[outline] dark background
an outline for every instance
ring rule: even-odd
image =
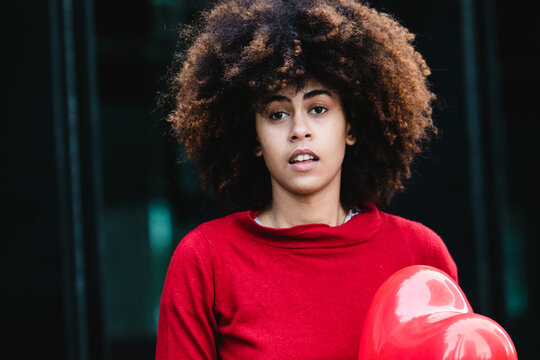
[[[201,191],[190,163],[177,164],[182,151],[166,133],[169,129],[156,105],[157,93],[165,89],[164,78],[171,63],[179,24],[188,23],[208,2],[172,0],[84,0],[10,1],[0,2],[2,124],[8,129],[2,133],[4,228],[1,262],[2,286],[0,306],[4,351],[23,359],[47,356],[57,359],[146,359],[154,357],[158,302],[168,261],[178,239],[200,222],[223,214],[211,195]],[[458,265],[460,284],[476,312],[491,317],[508,331],[522,360],[534,357],[539,318],[538,253],[538,144],[537,85],[539,80],[537,15],[518,2],[478,0],[440,1],[422,0],[400,1],[371,1],[373,7],[390,13],[417,35],[416,44],[432,69],[431,83],[438,98],[434,117],[441,134],[418,160],[406,192],[397,196],[388,211],[424,223],[441,235]]]

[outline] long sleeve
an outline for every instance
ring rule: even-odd
[[[181,240],[172,257],[168,270],[161,299],[156,352],[156,360],[191,359],[217,359],[216,344],[217,325],[213,311],[214,303],[214,284],[213,257],[207,241],[204,236],[195,230]]]

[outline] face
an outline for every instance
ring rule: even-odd
[[[285,88],[270,96],[264,110],[256,115],[256,131],[260,149],[256,155],[263,157],[271,176],[272,189],[274,198],[277,192],[285,194],[308,196],[327,191],[334,191],[339,195],[342,163],[347,145],[354,145],[355,139],[347,134],[351,126],[347,123],[339,94],[335,91],[312,78],[301,90],[291,86]]]

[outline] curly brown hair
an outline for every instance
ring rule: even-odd
[[[403,189],[403,182],[411,176],[411,164],[415,155],[421,151],[421,143],[436,131],[432,121],[432,102],[435,98],[426,81],[430,71],[423,58],[413,47],[414,35],[387,14],[379,12],[354,0],[223,0],[202,14],[199,23],[184,30],[182,36],[190,42],[187,51],[177,53],[181,67],[171,78],[176,107],[167,118],[180,142],[184,145],[187,157],[193,160],[198,170],[204,187],[211,186],[221,200],[234,209],[262,209],[271,202],[270,176],[261,158],[256,157],[255,115],[262,98],[288,85],[303,86],[310,76],[338,91],[356,139],[355,145],[347,148],[342,168],[340,201],[345,208],[361,207],[369,201],[381,206],[388,205],[396,191]]]

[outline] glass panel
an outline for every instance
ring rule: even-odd
[[[156,98],[159,92],[166,90],[165,76],[171,63],[180,24],[189,20],[194,12],[202,9],[206,2],[159,0],[144,0],[113,2],[95,0],[95,13],[98,54],[99,92],[102,129],[105,241],[103,260],[104,327],[108,352],[111,359],[146,359],[154,356],[159,304],[164,278],[172,252],[180,239],[204,219],[217,215],[206,213],[215,208],[212,197],[201,192],[196,176],[190,164],[177,164],[182,151],[168,134],[169,126],[163,119],[164,113],[158,109]]]

